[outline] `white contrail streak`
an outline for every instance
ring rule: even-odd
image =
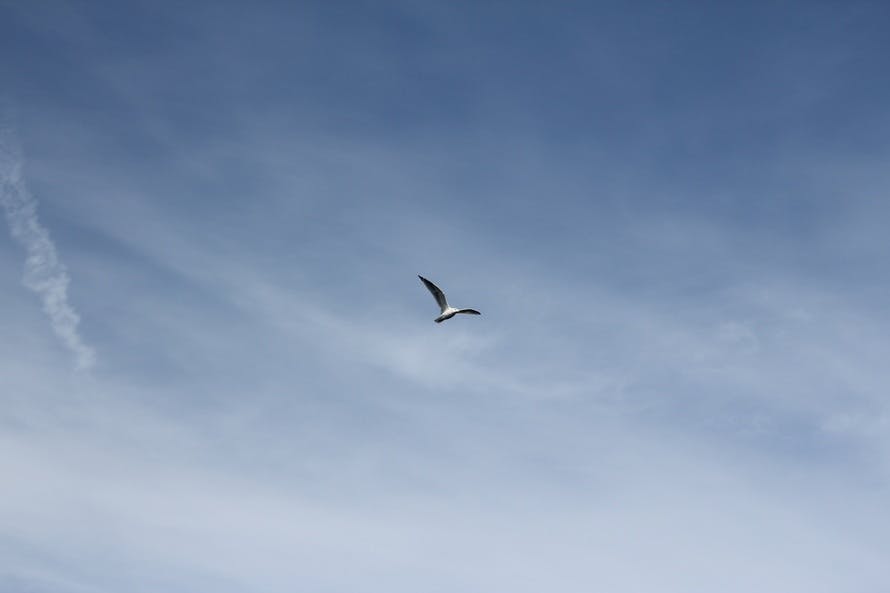
[[[62,342],[74,354],[76,369],[87,370],[95,363],[95,353],[82,339],[78,331],[79,317],[68,302],[67,291],[70,280],[66,267],[59,260],[56,249],[46,228],[40,224],[37,214],[37,201],[29,192],[23,174],[23,157],[11,129],[0,120],[0,202],[3,206],[12,236],[25,248],[27,254],[23,282],[25,286],[38,294],[42,300],[44,312],[49,316],[52,328]]]

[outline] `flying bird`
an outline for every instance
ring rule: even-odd
[[[445,295],[437,286],[427,279],[418,275],[420,279],[426,287],[433,295],[441,310],[441,314],[435,319],[436,324],[451,318],[458,313],[476,315],[482,315],[479,311],[467,308],[462,309],[454,308],[448,305]]]

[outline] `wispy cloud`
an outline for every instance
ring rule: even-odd
[[[28,189],[23,173],[23,161],[22,154],[10,125],[4,121],[0,126],[0,202],[3,206],[12,236],[25,248],[27,255],[23,280],[24,285],[39,295],[54,331],[66,347],[74,354],[76,368],[83,370],[89,369],[95,362],[95,351],[84,342],[78,331],[79,317],[68,301],[67,291],[70,279],[67,269],[60,260],[56,249],[47,229],[40,223],[37,213],[37,201]]]

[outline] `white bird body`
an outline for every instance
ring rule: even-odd
[[[423,283],[434,297],[441,310],[441,314],[433,321],[440,323],[455,316],[457,314],[461,314],[482,315],[479,311],[467,308],[456,308],[452,307],[448,304],[444,294],[436,285],[422,276],[418,276]]]

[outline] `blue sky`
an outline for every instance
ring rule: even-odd
[[[878,2],[630,3],[69,2],[0,2],[0,177],[6,222],[0,240],[0,590],[40,593],[143,591],[494,592],[871,592],[890,589],[890,394],[887,254],[890,10]],[[438,282],[456,304],[480,309],[484,316],[433,324],[437,309],[416,274]]]

